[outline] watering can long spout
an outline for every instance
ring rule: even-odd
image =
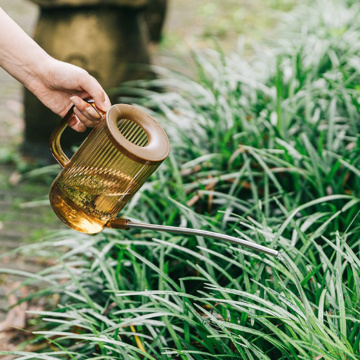
[[[169,226],[131,222],[130,220],[126,219],[115,219],[109,221],[106,225],[106,227],[110,228],[128,230],[132,228],[145,229],[150,230],[161,231],[180,234],[187,235],[203,236],[205,237],[228,242],[238,245],[247,247],[254,250],[262,252],[275,257],[279,257],[279,251],[241,239],[231,236],[209,231],[180,227]]]

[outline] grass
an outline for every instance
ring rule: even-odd
[[[141,104],[167,127],[173,147],[172,155],[128,205],[125,216],[142,221],[202,228],[230,234],[280,250],[283,259],[276,259],[238,247],[198,237],[193,238],[143,231],[120,232],[108,230],[92,237],[68,231],[54,233],[41,243],[28,246],[26,250],[58,257],[58,263],[38,274],[27,274],[27,283],[46,282],[46,286],[30,298],[58,293],[60,298],[57,308],[37,312],[41,319],[33,342],[43,345],[43,351],[34,353],[18,352],[18,359],[237,359],[360,359],[360,341],[359,180],[359,86],[360,68],[358,58],[360,40],[359,5],[353,1],[319,1],[299,6],[287,15],[276,44],[269,48],[262,46],[252,60],[246,61],[240,53],[226,56],[216,50],[193,54],[196,71],[195,80],[164,69],[157,69],[161,77],[132,92],[147,94]],[[153,87],[167,88],[165,92],[155,93]]]

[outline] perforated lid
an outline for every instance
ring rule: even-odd
[[[170,144],[167,136],[165,132],[155,119],[143,111],[133,106],[124,104],[119,104],[111,106],[106,115],[107,131],[108,135],[115,146],[127,156],[136,161],[141,163],[148,162],[161,162],[169,155],[170,149]],[[140,146],[135,143],[134,139],[130,139],[129,134],[123,134],[119,128],[119,122],[122,120],[126,120],[131,121],[138,125],[145,133],[147,138],[147,144],[144,146]]]

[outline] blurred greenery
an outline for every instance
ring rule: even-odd
[[[161,44],[161,49],[171,52],[175,50],[180,53],[186,54],[188,45],[198,48],[213,47],[216,41],[224,51],[234,51],[238,48],[239,37],[242,37],[246,44],[251,46],[254,41],[261,41],[265,39],[270,40],[269,32],[275,36],[274,29],[279,21],[284,11],[289,11],[299,1],[295,0],[255,0],[251,1],[243,0],[199,0],[195,3],[190,0],[170,1],[169,6],[170,10],[168,14],[163,40]]]

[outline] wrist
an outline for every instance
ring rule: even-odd
[[[24,70],[25,74],[24,78],[20,80],[30,91],[34,91],[39,84],[43,84],[47,82],[51,72],[52,64],[57,61],[54,59],[44,51],[41,49],[42,53],[37,56],[33,59],[29,59],[30,61],[24,66]]]

